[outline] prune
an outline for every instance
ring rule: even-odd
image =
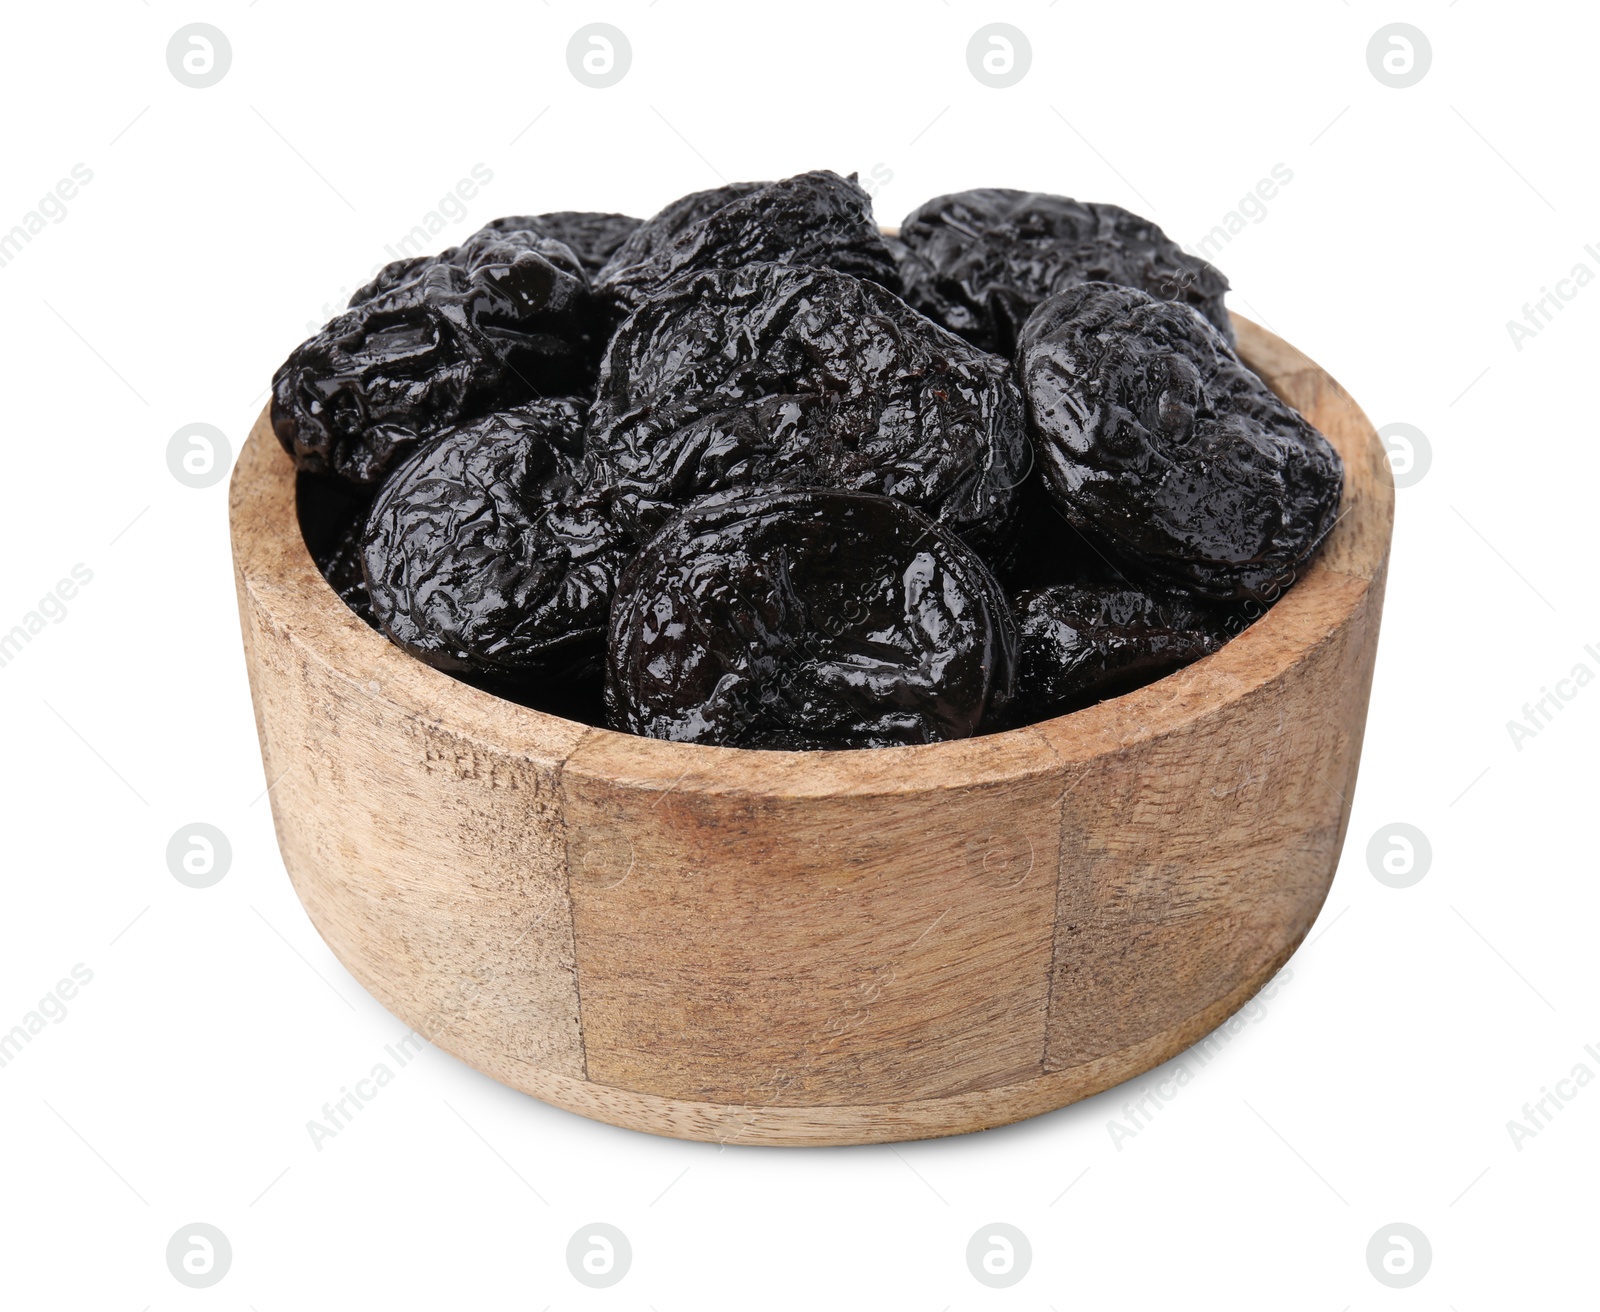
[[[357,295],[358,302],[293,351],[273,378],[272,418],[276,434],[302,470],[331,473],[357,484],[375,484],[403,452],[443,429],[491,409],[518,404],[535,396],[582,393],[590,384],[595,356],[596,304],[581,265],[567,245],[525,230],[482,230],[453,251],[406,271],[412,260],[391,265]]]
[[[712,491],[780,484],[875,492],[900,498],[981,544],[1003,526],[1018,481],[1030,460],[1019,395],[1008,364],[935,326],[880,286],[829,270],[758,264],[682,277],[642,303],[615,333],[604,359],[587,441],[595,478],[616,490],[618,513],[641,537],[687,501]]]
[[[562,243],[592,279],[641,222],[638,218],[612,213],[567,211],[538,215],[503,216],[489,222],[458,246],[448,248],[436,254],[406,257],[387,263],[370,282],[357,289],[348,302],[351,308],[415,279],[428,268],[443,263],[465,268],[488,247],[505,240],[533,246],[531,239],[544,238]],[[511,236],[523,232],[527,237]]]
[[[904,504],[886,497],[810,489],[715,495],[679,514],[640,552],[621,577],[611,615],[606,690],[608,717],[613,728],[680,741],[747,747],[802,749],[892,746],[969,736],[1004,709],[1014,678],[1016,635],[1008,605],[992,574],[964,543]]]
[[[1044,298],[1079,282],[1104,281],[1136,287],[1159,298],[1196,306],[1231,343],[1233,330],[1223,300],[1229,282],[1218,270],[1198,257],[1187,254],[1154,223],[1111,204],[1079,202],[1066,197],[990,187],[935,197],[907,215],[899,234],[904,297],[919,310],[986,349],[1010,356],[1023,321]]]
[[[651,261],[668,245],[692,225],[734,200],[771,185],[764,181],[725,184],[721,187],[689,193],[673,201],[632,231],[613,254],[596,282],[603,287],[612,271]]]
[[[1020,637],[1015,709],[1031,720],[1065,712],[1146,684],[1218,649],[1231,636],[1225,613],[1169,591],[1160,595],[1129,585],[1087,582],[1058,584],[1022,593],[1014,600]]]
[[[1198,312],[1127,287],[1096,282],[1075,286],[1043,302],[1023,326],[1017,357],[1044,483],[1069,523],[1134,566],[1218,600],[1275,596],[1319,546],[1335,523],[1343,478],[1342,462],[1324,437],[1265,386]]]
[[[372,280],[360,287],[352,294],[347,308],[353,308],[415,281],[431,268],[442,264],[468,271],[489,262],[506,262],[523,249],[541,249],[541,244],[554,240],[549,234],[535,227],[532,216],[512,216],[495,220],[474,232],[460,244],[433,254],[400,258],[383,266]],[[563,263],[581,262],[569,246],[563,258]]]
[[[620,247],[643,222],[639,218],[613,213],[573,211],[563,211],[530,216],[510,216],[494,220],[486,228],[499,231],[524,228],[565,243],[592,277],[600,271]]]
[[[823,170],[767,184],[741,184],[683,198],[640,227],[599,274],[596,287],[633,306],[672,279],[694,272],[764,263],[830,268],[899,290],[896,263],[873,218],[870,198],[854,179]]]
[[[538,687],[541,681],[597,667],[611,591],[627,555],[600,499],[584,491],[575,462],[586,406],[581,400],[562,398],[534,402],[486,416],[447,431],[413,454],[383,484],[367,517],[362,549],[363,568],[376,621],[394,642],[436,668]]]

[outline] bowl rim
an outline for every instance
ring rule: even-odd
[[[1346,476],[1338,521],[1306,572],[1256,621],[1209,656],[1133,691],[1064,715],[973,738],[910,746],[822,751],[786,751],[676,743],[583,724],[496,697],[424,664],[363,623],[332,590],[310,557],[295,510],[295,472],[270,425],[270,400],[252,428],[233,471],[230,489],[230,531],[247,644],[251,616],[289,635],[300,655],[347,682],[352,698],[369,697],[420,723],[446,728],[492,754],[521,758],[661,793],[677,790],[764,798],[899,794],[1011,781],[1071,770],[1166,733],[1259,691],[1285,675],[1350,622],[1385,569],[1392,531],[1393,485],[1385,450],[1370,422],[1341,386],[1311,360],[1260,325],[1234,314],[1240,354],[1278,393],[1324,432],[1344,461]]]

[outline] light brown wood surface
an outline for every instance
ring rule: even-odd
[[[1343,515],[1323,551],[1275,607],[1217,653],[1150,686],[1074,714],[1002,734],[921,747],[830,753],[760,752],[665,743],[591,728],[499,700],[412,660],[350,614],[319,575],[297,531],[292,467],[262,414],[242,453],[232,482],[232,533],[245,644],[273,812],[285,864],[312,921],[349,971],[390,1010],[434,1043],[502,1082],[583,1115],[662,1134],[735,1143],[836,1144],[925,1138],[1001,1125],[1090,1095],[1163,1062],[1228,1018],[1286,961],[1320,910],[1337,864],[1359,761],[1391,533],[1393,489],[1384,452],[1367,419],[1333,380],[1282,340],[1236,317],[1243,357],[1329,437],[1347,463]]]

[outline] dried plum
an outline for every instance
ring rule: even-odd
[[[1100,282],[1074,286],[1039,305],[1022,330],[1017,357],[1044,483],[1069,523],[1134,566],[1218,600],[1276,595],[1320,545],[1335,523],[1343,478],[1343,464],[1326,439],[1245,366],[1214,327],[1190,307],[1159,300],[1135,289]]]
[[[1218,649],[1232,635],[1222,608],[1208,607],[1169,591],[1160,595],[1129,585],[1085,582],[1057,584],[1021,593],[1014,601],[1020,637],[1015,711],[1030,720],[1066,712],[1153,681]]]
[[[581,262],[570,246],[562,253],[554,253],[549,243],[557,239],[537,227],[532,216],[511,216],[495,220],[474,232],[460,244],[429,255],[403,257],[385,265],[373,279],[352,294],[347,308],[353,308],[415,281],[434,266],[447,265],[470,272],[484,265],[509,263],[522,250],[542,251],[566,266]]]
[[[1232,327],[1223,300],[1229,282],[1214,266],[1185,252],[1154,223],[1112,204],[1079,202],[1062,196],[988,187],[936,197],[914,210],[902,224],[897,248],[906,299],[922,312],[984,348],[1011,356],[1019,329],[1035,307],[1048,296],[1084,281],[1107,281],[1139,288],[1161,299],[1194,305],[1232,343]]]
[[[1019,396],[1009,365],[932,324],[882,287],[829,270],[760,264],[681,277],[641,304],[615,333],[602,364],[598,396],[588,429],[588,451],[597,479],[616,490],[619,515],[642,536],[691,499],[718,490],[783,483],[875,492],[905,500],[980,544],[1002,527],[1030,457]]]
[[[721,187],[689,193],[674,200],[628,235],[602,269],[597,285],[604,286],[615,271],[638,264],[651,262],[672,242],[688,228],[732,201],[771,185],[764,181],[725,184]]]
[[[694,272],[764,263],[830,268],[898,290],[896,262],[873,218],[870,198],[854,179],[823,170],[767,184],[739,184],[683,198],[640,227],[598,275],[597,287],[632,306],[670,280]]]
[[[1008,605],[992,574],[964,543],[900,502],[880,496],[805,489],[713,496],[677,516],[640,552],[621,577],[611,618],[605,695],[612,727],[659,738],[732,746],[799,749],[891,746],[966,737],[1003,711],[1014,679],[1016,636]]]
[[[600,499],[586,492],[579,480],[576,459],[587,405],[578,399],[541,400],[480,418],[441,434],[398,467],[379,490],[366,521],[361,558],[376,622],[395,643],[436,668],[523,683],[597,668],[611,591],[627,555]]]
[[[385,265],[371,281],[361,287],[349,298],[351,308],[415,279],[432,266],[443,263],[465,268],[487,248],[505,240],[533,247],[539,238],[561,242],[592,279],[642,221],[626,215],[598,212],[563,211],[539,215],[509,215],[490,221],[459,246],[451,247],[436,254],[400,258]]]
[[[495,230],[527,229],[566,244],[591,276],[597,275],[623,243],[640,227],[642,220],[626,215],[604,212],[563,211],[529,216],[508,216],[492,221],[485,228]]]
[[[567,245],[525,230],[483,230],[449,253],[405,271],[415,261],[397,261],[357,294],[358,302],[293,351],[273,378],[272,420],[275,431],[301,470],[334,474],[357,484],[375,484],[403,452],[445,428],[482,413],[545,395],[578,394],[588,389],[595,359],[596,305],[581,265]]]

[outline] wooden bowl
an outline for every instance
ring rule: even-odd
[[[294,471],[262,414],[232,476],[231,527],[244,640],[272,807],[284,861],[307,912],[334,953],[374,997],[430,1041],[505,1084],[594,1119],[671,1136],[749,1144],[841,1144],[929,1138],[1001,1125],[1082,1099],[1165,1061],[1223,1022],[1282,966],[1320,911],[1340,853],[1360,754],[1391,534],[1393,488],[1382,444],[1349,396],[1309,359],[1253,323],[1236,319],[1242,356],[1336,445],[1348,469],[1341,518],[1322,552],[1273,609],[1215,654],[1140,690],[1048,722],[972,740],[875,751],[784,753],[672,744],[587,726],[496,699],[413,660],[348,612],[314,567],[296,522]]]

